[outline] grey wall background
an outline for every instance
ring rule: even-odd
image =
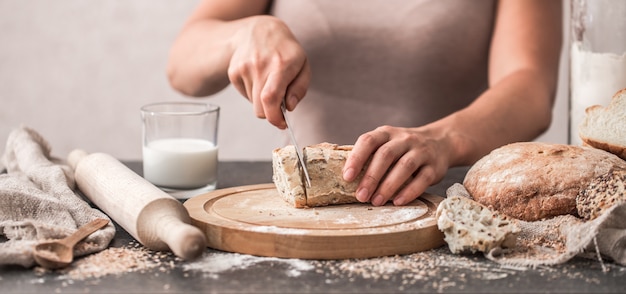
[[[251,105],[230,87],[212,97],[199,99],[185,97],[170,89],[165,74],[166,61],[170,46],[186,18],[199,1],[183,0],[0,0],[0,151],[4,152],[4,145],[10,132],[21,125],[32,127],[39,132],[50,142],[54,155],[64,157],[73,149],[81,148],[91,152],[106,152],[122,160],[141,160],[141,129],[139,109],[142,105],[154,102],[196,100],[217,104],[222,108],[219,132],[219,160],[270,160],[272,149],[280,146],[281,133],[266,122],[254,117]],[[561,76],[552,126],[538,141],[567,144],[568,98],[568,42],[566,38],[561,63]],[[565,36],[568,37],[568,11],[565,11]],[[570,7],[567,0],[563,7]]]

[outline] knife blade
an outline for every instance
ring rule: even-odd
[[[296,155],[298,159],[299,164],[304,172],[306,181],[307,187],[311,187],[311,183],[308,171],[305,164],[303,157],[302,151],[298,146],[293,132],[291,127],[292,127],[287,117],[287,112],[286,107],[284,101],[281,105],[281,110],[283,114],[285,121],[287,125],[287,130],[289,134],[291,141],[294,146],[296,150]]]

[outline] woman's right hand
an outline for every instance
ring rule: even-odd
[[[265,15],[271,4],[271,0],[227,0],[202,0],[189,18],[171,49],[168,64],[168,78],[173,88],[188,96],[203,97],[218,93],[230,83],[253,104],[253,108],[257,117],[266,119],[272,124],[282,129],[286,127],[280,106],[285,99],[287,109],[292,111],[304,96],[309,85],[311,73],[305,52],[285,23],[276,17]]]
[[[233,38],[232,47],[232,56],[228,68],[228,78],[236,89],[253,104],[253,108],[257,117],[266,119],[272,124],[281,129],[286,128],[286,124],[280,108],[281,103],[285,100],[286,108],[291,111],[305,95],[310,82],[311,74],[309,64],[304,50],[295,38],[287,26],[280,20],[272,16],[263,15],[250,17],[245,20],[246,24]]]

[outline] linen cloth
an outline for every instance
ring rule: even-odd
[[[601,263],[604,259],[612,260],[619,265],[626,265],[626,203],[617,203],[598,217],[590,221],[586,221],[572,215],[563,215],[548,219],[530,222],[518,220],[521,230],[518,236],[516,247],[508,249],[497,248],[485,253],[486,258],[506,265],[534,267],[542,265],[553,265],[565,263],[576,256],[598,259]],[[461,183],[456,183],[446,190],[446,196],[456,195],[474,199]]]
[[[106,248],[115,235],[115,228],[109,217],[99,210],[92,207],[77,193],[72,169],[58,159],[51,157],[51,149],[47,141],[33,129],[26,127],[21,127],[12,131],[7,140],[5,151],[0,161],[7,171],[0,175],[0,265],[13,264],[29,267],[34,266],[33,248],[38,241],[63,238],[75,232],[78,228],[97,218],[109,219],[109,224],[86,238],[75,247],[74,254],[80,256],[96,252]]]

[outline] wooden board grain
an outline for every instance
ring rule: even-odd
[[[438,229],[435,216],[436,208],[443,198],[437,195],[425,194],[408,205],[396,207],[391,204],[375,207],[369,204],[350,204],[311,208],[295,208],[287,204],[279,195],[273,184],[261,184],[216,190],[187,200],[184,204],[192,219],[192,223],[205,233],[209,247],[220,250],[262,256],[309,259],[331,259],[362,258],[406,254],[422,251],[438,247],[444,244],[443,235]]]

